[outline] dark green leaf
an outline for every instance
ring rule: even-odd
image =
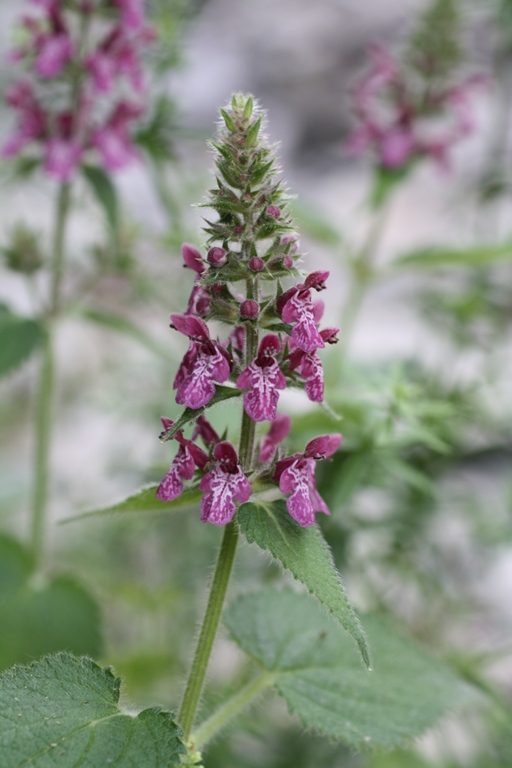
[[[172,439],[177,431],[181,429],[189,423],[194,420],[206,410],[211,408],[219,403],[229,399],[240,397],[243,393],[239,390],[228,387],[217,385],[215,394],[208,404],[198,409],[192,409],[187,407],[183,413],[170,430],[166,434],[164,441]]]
[[[454,249],[438,247],[425,248],[400,257],[392,263],[391,268],[403,268],[408,267],[422,269],[428,269],[442,267],[454,267],[458,266],[475,267],[485,266],[497,261],[512,259],[512,242],[499,245],[483,245],[465,249]]]
[[[0,669],[4,669],[16,663],[25,663],[47,653],[62,650],[67,650],[77,653],[97,654],[101,652],[100,617],[97,604],[81,585],[69,578],[57,577],[47,582],[37,583],[32,579],[32,556],[19,543],[6,537],[0,537]]]
[[[36,320],[19,316],[13,313],[4,305],[0,305],[0,376],[8,374],[27,360],[34,351],[42,345],[44,338],[44,330],[41,324]]]
[[[162,502],[156,498],[157,485],[152,485],[140,490],[126,499],[111,506],[88,511],[82,514],[63,520],[62,523],[68,523],[87,518],[115,514],[128,513],[178,511],[196,505],[202,496],[202,492],[197,488],[185,489],[180,496],[180,497],[170,502]]]
[[[170,768],[180,763],[180,755],[185,753],[180,730],[169,713],[158,708],[146,709],[135,716],[122,710],[119,704],[120,680],[116,679],[110,668],[102,669],[92,660],[62,653],[25,666],[18,666],[0,675],[0,751],[2,768],[19,768],[30,765],[34,768],[77,768],[97,768],[111,765],[117,768]]]
[[[312,601],[305,596],[286,591],[265,590],[259,593],[241,597],[230,606],[225,617],[225,622],[238,645],[275,677],[275,685],[287,702],[291,713],[296,713],[306,727],[312,727],[331,738],[347,741],[352,747],[395,746],[418,735],[431,726],[449,709],[476,701],[477,694],[466,685],[442,662],[428,657],[412,643],[398,635],[388,623],[374,617],[365,616],[365,624],[373,651],[374,671],[363,670],[357,661],[352,643],[333,621]]]
[[[117,194],[115,187],[109,175],[102,169],[96,166],[82,165],[82,171],[94,194],[97,200],[103,209],[110,229],[113,233],[117,233],[119,222],[119,208]]]
[[[318,527],[314,526],[303,528],[290,517],[284,500],[269,502],[259,501],[242,504],[237,514],[240,529],[250,543],[255,543],[262,549],[267,551],[286,569],[290,571],[297,580],[304,584],[310,593],[323,604],[341,625],[356,641],[366,666],[370,667],[370,654],[365,635],[358,619],[352,610],[339,574],[336,569],[329,549]]]

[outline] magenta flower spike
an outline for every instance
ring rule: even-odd
[[[384,44],[374,43],[368,50],[369,68],[355,86],[353,97],[357,125],[349,139],[347,147],[351,154],[359,154],[372,149],[378,166],[394,171],[406,168],[414,161],[421,159],[432,159],[444,168],[448,167],[450,149],[474,129],[472,98],[475,92],[487,80],[481,76],[457,77],[457,68],[460,52],[456,53],[457,30],[449,26],[456,23],[448,10],[448,16],[443,20],[439,12],[429,15],[428,10],[420,22],[418,30],[414,31],[409,50],[405,48],[403,58],[397,58]]]
[[[180,315],[172,314],[171,318],[174,328],[190,338],[190,346],[178,370],[173,387],[177,389],[176,402],[194,409],[200,408],[208,404],[215,393],[214,381],[222,383],[228,379],[231,369],[229,356],[224,348],[218,342],[211,340],[209,331],[207,326],[201,318],[190,315]]]
[[[239,463],[237,454],[233,446],[225,441],[217,444],[214,450],[214,457],[217,461],[216,465],[202,478],[199,487],[205,494],[201,501],[201,521],[220,525],[224,525],[231,521],[236,511],[235,501],[242,502],[248,501],[251,494],[251,486]]]
[[[281,460],[277,463],[273,479],[279,481],[280,490],[285,494],[291,494],[286,502],[289,513],[301,526],[306,527],[315,524],[315,513],[320,512],[329,515],[329,509],[317,491],[315,476],[315,460],[324,459],[336,452],[342,440],[340,433],[316,438],[308,443],[303,454],[298,453],[293,456]]]
[[[161,482],[156,493],[156,497],[162,501],[172,501],[180,496],[183,490],[183,480],[191,480],[197,467],[203,470],[208,462],[208,455],[197,446],[190,440],[185,439],[181,430],[177,431],[173,438],[179,443],[179,449],[171,465],[170,469]],[[160,437],[162,439],[173,425],[175,423],[167,418],[162,418],[164,430]]]
[[[250,97],[234,95],[230,107],[222,111],[224,123],[214,147],[217,152],[217,189],[210,191],[211,205],[218,217],[206,221],[207,240],[201,249],[184,242],[181,251],[184,266],[193,272],[193,288],[185,313],[171,315],[171,327],[189,339],[189,346],[175,377],[176,402],[196,413],[184,412],[184,421],[194,420],[191,441],[177,433],[180,448],[158,497],[180,494],[184,479],[192,479],[196,468],[203,474],[198,487],[204,494],[201,503],[201,521],[221,525],[229,523],[236,513],[237,504],[249,500],[252,477],[279,484],[282,492],[288,495],[288,511],[302,526],[314,524],[316,511],[329,512],[316,489],[314,474],[315,461],[331,455],[342,440],[340,435],[318,438],[307,445],[304,453],[275,461],[281,454],[279,446],[291,431],[291,419],[286,413],[276,414],[281,392],[288,384],[303,388],[311,401],[322,402],[324,385],[319,349],[336,341],[337,328],[319,328],[325,304],[320,299],[312,300],[312,291],[323,291],[329,272],[320,269],[296,281],[297,263],[300,259],[298,240],[287,211],[288,198],[281,181],[276,181],[273,155],[261,130],[262,116]],[[244,397],[239,450],[217,434],[202,411],[225,399]],[[210,455],[208,463],[200,467],[191,448],[200,437]],[[259,422],[271,422],[265,436],[257,435]],[[222,329],[222,337],[215,337],[210,319]],[[226,383],[220,392],[216,386]]]
[[[145,88],[141,57],[142,51],[156,38],[153,29],[144,23],[143,3],[138,0],[119,0],[110,8],[112,20],[106,20],[102,4],[92,2],[62,3],[55,0],[32,0],[38,8],[35,15],[27,15],[21,20],[27,42],[11,52],[10,60],[24,68],[25,74],[16,85],[8,90],[6,100],[19,114],[15,133],[2,146],[3,157],[12,157],[30,147],[45,171],[64,183],[70,182],[83,162],[101,164],[109,173],[121,170],[139,157],[132,138],[134,124],[143,116]],[[126,80],[137,101],[127,101],[122,89],[126,89]],[[64,130],[61,118],[66,115],[73,116]]]
[[[244,409],[253,421],[258,422],[268,420],[275,421],[279,395],[278,390],[286,388],[286,380],[274,356],[280,352],[280,338],[274,334],[268,334],[262,339],[258,351],[258,355],[240,375],[237,380],[236,384],[239,389],[250,389],[244,396]]]

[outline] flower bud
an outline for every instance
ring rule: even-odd
[[[201,317],[207,316],[210,312],[211,306],[211,302],[209,297],[202,297],[197,301],[196,308],[197,314]]]
[[[2,249],[9,268],[15,271],[27,274],[32,274],[42,266],[43,258],[39,245],[40,239],[36,234],[23,225],[18,225],[14,230],[11,237],[11,241],[7,247]]]
[[[219,247],[212,247],[208,252],[207,256],[207,260],[211,265],[215,267],[219,267],[225,264],[227,260],[227,254],[225,250]]]
[[[244,319],[249,319],[253,320],[257,318],[259,314],[259,305],[256,301],[252,300],[246,300],[241,303],[240,308],[240,317]]]
[[[267,216],[276,219],[280,217],[281,213],[280,209],[276,206],[271,205],[267,207],[266,212]]]
[[[290,268],[293,266],[293,260],[291,256],[287,254],[287,255],[284,256],[283,263],[285,267]]]
[[[251,258],[248,263],[249,269],[254,272],[258,272],[264,269],[265,265],[262,259],[261,258],[256,256]]]

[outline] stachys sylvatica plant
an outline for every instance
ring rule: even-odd
[[[185,243],[182,257],[193,278],[189,303],[171,316],[171,329],[188,339],[188,348],[175,376],[176,402],[185,408],[176,422],[163,417],[162,441],[178,445],[171,467],[157,488],[145,489],[113,508],[138,510],[191,508],[199,501],[201,521],[222,527],[222,538],[205,611],[177,718],[155,707],[135,715],[119,707],[119,680],[88,658],[61,653],[3,673],[0,686],[0,739],[3,768],[32,764],[36,766],[109,765],[159,768],[181,764],[208,764],[207,744],[234,716],[269,689],[275,688],[304,726],[356,747],[398,746],[433,724],[445,710],[464,703],[472,693],[445,664],[427,656],[383,621],[368,615],[361,623],[352,609],[315,515],[330,513],[315,484],[315,466],[336,453],[343,439],[339,433],[317,435],[293,454],[285,445],[291,430],[291,418],[280,410],[280,395],[286,387],[302,387],[312,402],[323,402],[322,348],[336,342],[338,329],[321,326],[324,305],[316,294],[324,289],[330,273],[321,269],[305,274],[301,271],[297,237],[289,213],[286,187],[280,179],[275,155],[264,134],[264,115],[250,97],[236,94],[222,112],[221,126],[213,146],[216,157],[216,184],[206,205],[215,212],[204,226],[207,238],[203,252]],[[223,615],[232,638],[261,670],[205,720],[197,722],[200,700],[240,537],[264,550],[303,586],[302,591],[266,589],[235,597]],[[237,397],[243,405],[238,432],[220,437],[204,415],[210,407]]]

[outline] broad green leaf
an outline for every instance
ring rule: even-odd
[[[100,309],[92,308],[86,308],[80,313],[86,318],[98,324],[122,333],[136,340],[153,352],[165,359],[169,359],[169,352],[158,341],[153,338],[129,319],[118,314]]]
[[[99,167],[90,165],[82,165],[82,171],[94,194],[105,214],[106,220],[112,233],[117,233],[119,222],[119,207],[116,189],[110,177],[104,170]]]
[[[25,663],[47,653],[63,650],[68,650],[76,653],[99,654],[101,650],[100,616],[97,604],[80,584],[66,577],[56,577],[47,582],[37,583],[32,576],[32,558],[30,553],[14,540],[2,535],[0,542],[0,669],[5,669],[16,663]]]
[[[242,504],[238,512],[238,524],[249,543],[255,543],[262,549],[267,551],[300,582],[305,585],[309,592],[328,609],[331,614],[356,641],[365,665],[370,668],[370,654],[364,631],[349,602],[339,574],[335,567],[330,551],[319,528],[315,526],[304,528],[294,521],[288,513],[284,499],[270,502],[259,500]]]
[[[36,320],[19,316],[13,313],[4,305],[0,305],[0,376],[8,374],[28,359],[32,353],[42,345],[44,338],[44,330],[41,324]]]
[[[60,653],[25,666],[17,666],[0,675],[0,751],[2,768],[20,768],[25,765],[34,768],[97,768],[111,765],[117,768],[170,768],[180,763],[180,755],[185,753],[180,730],[169,713],[157,708],[147,709],[136,715],[123,711],[119,705],[120,679],[116,679],[109,668],[103,669],[90,659]]]
[[[476,267],[485,266],[497,261],[512,259],[512,242],[499,245],[482,245],[465,249],[454,249],[439,247],[424,248],[398,258],[390,265],[391,269],[411,267],[417,269],[428,269],[442,267],[454,267],[459,266]]]
[[[364,619],[373,654],[374,670],[370,672],[360,667],[352,644],[336,623],[305,595],[301,595],[288,591],[269,590],[241,597],[229,607],[224,620],[237,644],[266,670],[274,675],[276,688],[286,700],[291,713],[297,714],[306,727],[312,727],[332,738],[348,742],[352,747],[393,746],[402,744],[430,727],[449,709],[476,701],[477,694],[459,679],[443,662],[430,658],[411,642],[403,638],[385,621],[368,616]]]
[[[180,496],[180,497],[170,502],[162,502],[156,498],[157,485],[151,485],[140,490],[126,499],[120,502],[110,506],[88,511],[82,514],[63,520],[62,523],[67,523],[91,517],[103,516],[113,514],[124,513],[176,511],[196,505],[202,496],[202,492],[197,488],[185,489]]]
[[[239,390],[234,388],[217,385],[215,394],[206,406],[196,409],[192,409],[187,407],[183,413],[175,423],[171,429],[167,432],[163,442],[172,439],[178,430],[182,429],[189,423],[194,420],[206,410],[211,408],[217,404],[226,400],[234,398],[241,397],[243,393]]]

